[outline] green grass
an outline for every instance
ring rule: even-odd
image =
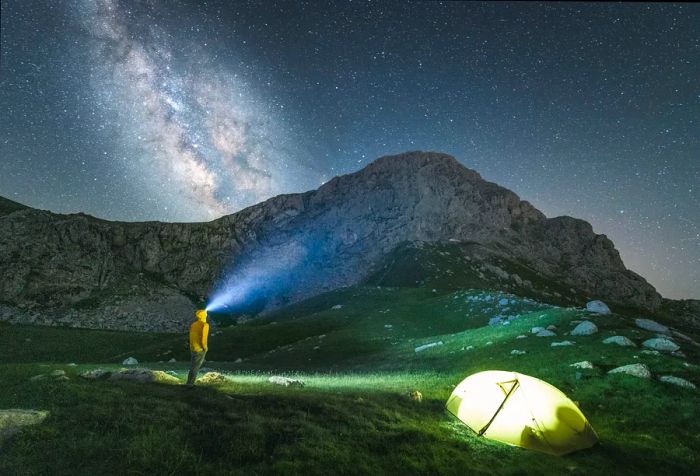
[[[606,376],[607,369],[639,361],[648,365],[655,375],[677,375],[700,385],[700,356],[695,345],[681,343],[688,358],[643,354],[640,349],[603,345],[602,338],[617,332],[639,343],[653,334],[634,327],[630,318],[621,315],[591,316],[601,332],[588,337],[570,337],[571,321],[590,315],[578,309],[551,307],[508,295],[508,315],[520,314],[510,325],[490,327],[487,320],[502,311],[490,301],[468,302],[469,296],[485,296],[485,291],[361,287],[347,288],[300,303],[259,320],[221,329],[210,340],[209,367],[227,374],[226,384],[189,390],[177,385],[84,380],[76,376],[83,370],[99,367],[116,368],[131,354],[149,368],[174,371],[183,380],[187,370],[186,336],[0,325],[0,408],[32,408],[50,410],[50,418],[6,442],[1,451],[0,474],[517,474],[689,474],[696,470],[700,451],[700,392],[627,376]],[[444,410],[444,403],[457,383],[471,373],[489,369],[514,370],[551,382],[577,402],[601,438],[600,446],[563,457],[548,456],[479,438]],[[297,376],[307,383],[303,388],[284,388],[267,383],[270,374]],[[559,337],[515,339],[535,326],[557,325]],[[28,380],[32,375],[63,368],[71,379],[66,382]],[[578,371],[569,364],[585,359],[595,363],[596,370]],[[438,340],[444,344],[416,354],[415,347]],[[550,342],[574,339],[576,346],[552,348]],[[411,389],[423,393],[421,404],[406,397]],[[526,350],[526,355],[511,356],[512,349]],[[174,355],[177,363],[163,363]]]

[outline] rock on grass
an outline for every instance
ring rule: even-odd
[[[577,325],[571,332],[571,336],[581,336],[590,335],[598,332],[598,327],[593,323],[589,321],[584,321]]]
[[[624,336],[618,336],[612,336],[607,338],[602,341],[605,344],[615,344],[620,346],[635,347],[637,346],[628,338]]]
[[[638,364],[631,364],[615,368],[609,371],[608,374],[616,374],[620,373],[647,379],[651,378],[651,373],[649,369],[646,365],[637,363]]]
[[[202,377],[198,378],[196,382],[205,385],[216,385],[226,383],[227,381],[226,377],[222,374],[218,372],[206,372]]]
[[[670,352],[678,351],[680,348],[676,343],[668,339],[664,338],[652,338],[644,341],[642,345],[647,348],[659,351],[663,351]]]
[[[5,409],[0,411],[0,444],[6,439],[22,430],[24,427],[41,423],[49,415],[49,411],[25,409]]]
[[[670,331],[668,327],[655,321],[648,319],[640,318],[635,320],[635,324],[640,328],[653,332],[664,334],[670,334]]]
[[[691,389],[696,389],[695,384],[684,379],[676,376],[665,375],[658,378],[662,382],[667,383]]]

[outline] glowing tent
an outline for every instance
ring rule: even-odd
[[[561,455],[593,446],[598,440],[596,433],[580,410],[568,397],[555,387],[539,379],[514,372],[500,371],[484,371],[472,375],[463,380],[455,389],[448,400],[446,406],[449,411],[479,435],[502,442],[555,455]]]

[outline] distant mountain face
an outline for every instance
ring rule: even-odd
[[[527,293],[523,280],[546,293],[536,282],[551,282],[551,292],[562,288],[571,300],[593,297],[619,304],[653,311],[661,304],[661,297],[643,278],[625,268],[611,240],[594,233],[589,223],[569,217],[548,218],[513,192],[482,179],[477,172],[464,167],[448,154],[415,152],[380,158],[356,173],[335,178],[314,191],[277,197],[209,223],[110,222],[83,215],[60,215],[30,208],[12,207],[0,214],[0,267],[4,275],[0,285],[0,319],[27,322],[54,322],[91,327],[179,330],[190,320],[196,302],[216,290],[224,275],[236,290],[232,310],[259,311],[376,277],[401,250],[434,244],[464,244],[461,259],[478,264],[474,276],[484,275],[484,285],[495,286],[486,276],[500,276],[505,284]],[[497,261],[511,263],[509,270],[498,268]]]

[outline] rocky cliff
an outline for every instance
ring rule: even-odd
[[[360,281],[368,276],[394,248],[405,242],[474,242],[485,246],[526,268],[588,296],[642,309],[656,309],[662,298],[643,278],[626,269],[611,241],[595,233],[587,222],[568,217],[548,218],[513,192],[487,181],[446,154],[415,152],[380,158],[356,173],[335,178],[314,191],[277,197],[209,223],[126,223],[105,221],[82,214],[61,215],[2,202],[0,209],[0,319],[24,322],[60,323],[77,326],[140,329],[180,330],[189,319],[196,303],[213,291],[225,275],[232,284],[247,283],[239,295],[241,303],[255,301],[257,310],[267,309]]]

